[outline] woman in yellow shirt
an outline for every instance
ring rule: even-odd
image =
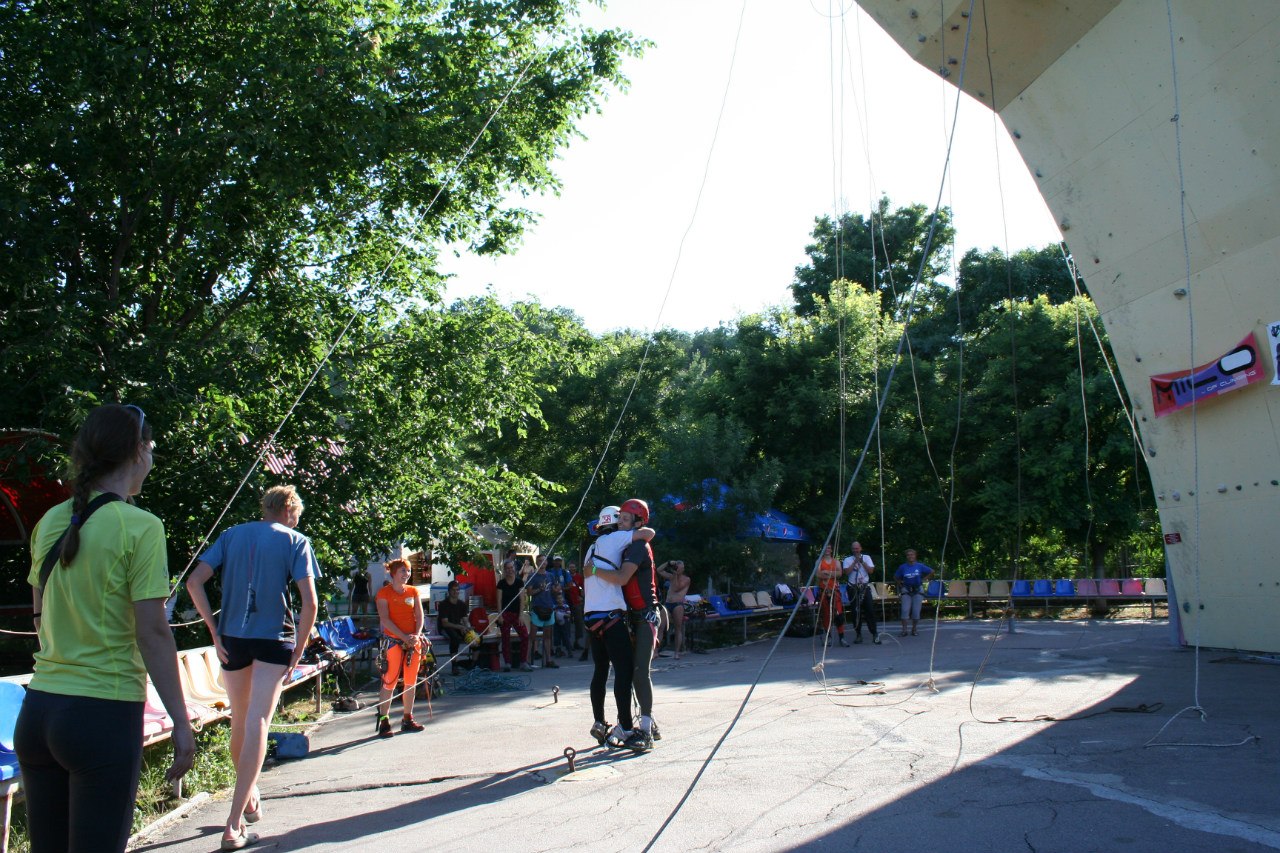
[[[163,606],[169,593],[165,536],[161,520],[132,504],[152,466],[152,433],[142,408],[108,404],[90,411],[72,446],[73,498],[50,509],[33,530],[31,582],[39,641],[34,673],[16,724],[15,739],[34,850],[124,850],[130,833],[142,752],[142,722],[148,673],[173,724],[174,758],[166,777],[176,781],[192,767],[195,746],[179,677],[175,645]],[[58,556],[45,576],[46,556]]]

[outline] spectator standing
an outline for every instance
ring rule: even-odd
[[[34,672],[16,723],[15,740],[33,850],[124,850],[130,834],[142,752],[141,734],[148,673],[173,723],[174,758],[165,775],[170,782],[180,778],[193,766],[194,744],[178,672],[175,644],[163,607],[169,593],[165,535],[161,520],[131,503],[153,466],[152,431],[141,408],[108,404],[90,411],[71,448],[73,498],[49,509],[32,532],[30,581],[38,645]]]
[[[584,577],[582,572],[575,561],[570,561],[568,567],[572,580],[571,585],[566,588],[566,597],[569,601],[573,617],[573,649],[582,649],[580,661],[586,661],[589,653],[584,620]]]
[[[547,570],[553,584],[559,584],[562,589],[570,585],[573,581],[572,575],[569,570],[565,568],[563,558],[557,555],[551,558],[549,566]]]
[[[674,658],[678,660],[682,655],[684,643],[685,601],[691,586],[691,579],[685,572],[686,565],[683,561],[676,560],[664,562],[657,570],[657,574],[669,582],[666,598],[666,604],[670,620],[674,628]]]
[[[863,553],[860,543],[856,541],[851,544],[852,554],[844,560],[843,566],[847,580],[853,615],[855,636],[854,644],[862,643],[862,625],[865,620],[868,624],[873,643],[877,644],[881,643],[874,611],[874,600],[870,586],[874,565],[872,559]]]
[[[352,573],[349,582],[349,615],[364,615],[369,613],[370,591],[370,579],[366,568]]]
[[[512,667],[510,632],[515,631],[521,643],[521,657],[520,670],[525,671],[532,671],[530,663],[532,647],[528,629],[521,620],[522,605],[525,596],[523,583],[517,578],[515,561],[509,560],[503,563],[503,577],[496,584],[499,598],[501,647],[504,664],[503,671],[508,673]]]
[[[832,554],[832,549],[829,544],[824,547],[823,553],[816,566],[819,600],[819,624],[828,637],[834,620],[838,636],[839,645],[845,647],[849,645],[844,636],[844,624],[843,603],[839,593],[839,583],[841,572],[840,564]]]
[[[209,630],[222,667],[232,714],[230,752],[238,774],[222,839],[223,850],[239,849],[257,842],[257,836],[246,831],[244,823],[255,823],[261,818],[261,804],[256,785],[266,753],[266,736],[283,684],[288,683],[307,643],[297,639],[309,637],[316,619],[317,603],[314,579],[319,570],[308,538],[294,530],[305,507],[294,486],[276,486],[265,492],[261,503],[263,520],[237,525],[225,531],[201,557],[186,583],[193,602]],[[222,572],[221,614],[216,622],[205,586],[217,570]],[[302,608],[299,621],[295,627],[288,591],[290,580],[296,586]]]
[[[400,728],[401,733],[421,732],[424,727],[413,719],[413,706],[417,690],[417,677],[421,665],[426,638],[422,634],[424,623],[424,611],[417,588],[407,583],[411,570],[405,559],[395,559],[386,564],[390,582],[381,589],[376,597],[376,605],[383,637],[381,651],[386,667],[382,674],[379,696],[379,713],[376,725],[377,736],[384,738],[392,737],[389,715],[393,692],[398,682],[403,678],[402,702],[403,712]]]
[[[571,608],[566,599],[561,585],[553,581],[552,586],[552,593],[555,600],[555,620],[553,652],[556,656],[570,657],[572,625],[572,613]]]
[[[901,636],[907,636],[907,623],[910,618],[912,636],[918,636],[918,624],[923,602],[923,584],[929,575],[933,574],[932,568],[917,561],[917,552],[911,548],[905,551],[906,562],[898,567],[895,573],[901,605]]]
[[[536,572],[531,576],[526,586],[526,591],[530,599],[530,615],[535,634],[540,635],[541,642],[542,668],[558,668],[559,664],[555,662],[552,652],[555,623],[555,601],[551,588],[551,578],[546,568],[546,557],[539,559]]]
[[[448,639],[451,664],[451,674],[457,676],[461,670],[456,659],[469,627],[468,618],[469,609],[468,603],[461,598],[459,582],[454,580],[448,583],[446,598],[437,604],[437,618],[439,630]]]

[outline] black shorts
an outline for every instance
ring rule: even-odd
[[[294,643],[278,640],[242,638],[223,635],[221,639],[229,660],[222,667],[224,671],[238,671],[251,665],[254,661],[283,666],[290,665],[295,647]]]

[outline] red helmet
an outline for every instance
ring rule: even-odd
[[[633,498],[624,502],[619,508],[619,512],[627,512],[637,517],[638,522],[642,525],[646,525],[649,521],[650,515],[649,507],[645,501]]]

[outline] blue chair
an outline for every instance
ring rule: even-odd
[[[1050,597],[1054,595],[1053,585],[1051,581],[1046,579],[1040,579],[1034,581],[1032,594],[1036,597]]]
[[[345,616],[336,621],[336,626],[340,640],[343,645],[354,652],[362,650],[374,645],[379,641],[375,638],[358,639],[355,635],[357,629],[351,616]]]
[[[1026,580],[1018,580],[1013,583],[1010,594],[1015,597],[1029,597],[1032,593],[1032,585],[1030,581]]]
[[[728,604],[725,596],[721,595],[711,597],[710,601],[717,614],[721,616],[740,616],[749,614],[753,611],[745,610],[731,609]]]
[[[12,798],[21,784],[19,763],[13,751],[15,724],[27,690],[23,685],[12,682],[0,681],[0,796],[4,798],[3,811],[4,846],[6,850],[10,827]]]
[[[0,681],[0,751],[12,753],[14,745],[14,734],[17,718],[26,694],[25,686],[14,682]]]
[[[945,595],[942,581],[938,580],[933,580],[928,583],[924,594],[926,598],[939,598]]]
[[[1062,597],[1074,597],[1076,594],[1074,583],[1068,579],[1061,579],[1056,582],[1054,595]]]
[[[842,604],[846,608],[850,606],[850,601],[846,585],[840,584],[838,588]]]

